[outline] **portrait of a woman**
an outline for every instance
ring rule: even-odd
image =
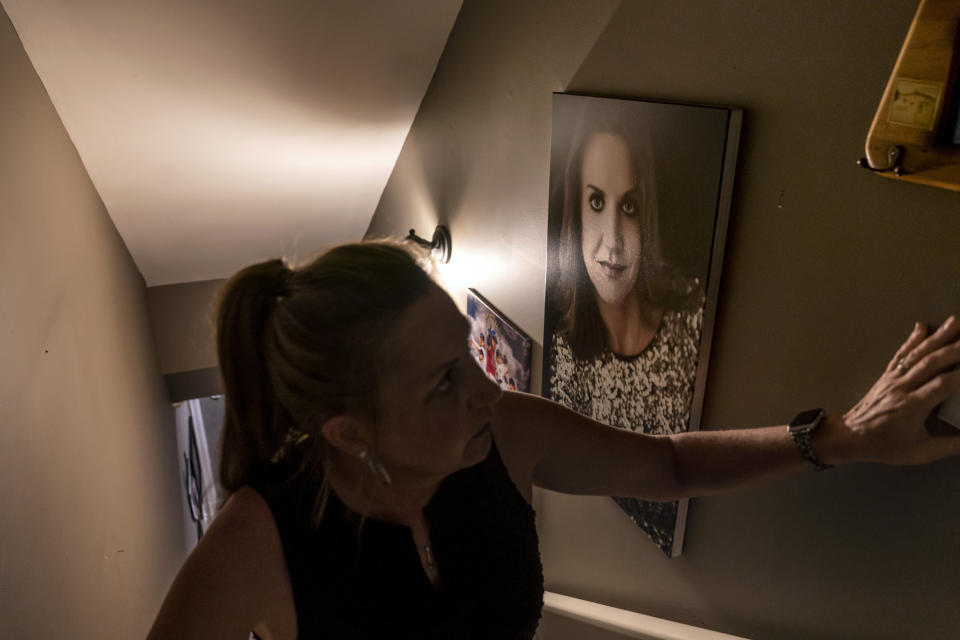
[[[658,194],[657,165],[647,119],[630,113],[629,102],[576,96],[556,96],[584,102],[571,120],[563,164],[554,162],[550,214],[556,229],[552,246],[555,266],[548,275],[546,391],[550,398],[596,420],[618,427],[655,435],[676,433],[688,430],[700,352],[705,300],[702,270],[678,267],[665,257],[661,237],[661,219],[670,213],[661,210]],[[677,502],[657,503],[630,498],[613,498],[667,555],[676,555],[675,536],[679,517]],[[716,190],[709,194],[715,207]],[[712,222],[712,210],[704,209]]]

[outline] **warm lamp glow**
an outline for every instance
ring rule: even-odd
[[[436,265],[439,279],[442,285],[455,300],[465,299],[467,288],[481,286],[481,279],[488,282],[501,277],[501,264],[499,256],[465,251],[459,248],[456,254],[449,263]]]

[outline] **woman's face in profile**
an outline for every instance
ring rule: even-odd
[[[383,357],[381,391],[382,409],[378,445],[380,459],[391,473],[424,478],[444,476],[482,461],[491,449],[494,407],[502,392],[477,365],[469,350],[469,325],[447,294],[438,287],[432,287],[430,292],[412,304],[391,327]]]
[[[608,133],[595,133],[587,141],[582,158],[581,189],[582,254],[588,275],[601,301],[608,304],[618,304],[624,301],[632,290],[638,276],[641,250],[639,221],[640,207],[637,190],[637,178],[633,170],[629,148],[622,137]]]

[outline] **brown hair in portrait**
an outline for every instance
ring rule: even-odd
[[[217,346],[225,399],[220,481],[228,496],[243,486],[257,483],[275,462],[292,463],[298,480],[316,489],[312,523],[318,526],[329,492],[325,470],[335,463],[336,455],[319,430],[329,417],[348,414],[363,417],[366,424],[377,425],[380,349],[395,319],[434,285],[415,249],[398,241],[385,240],[344,245],[331,249],[305,266],[291,269],[279,258],[244,268],[229,280],[220,297],[217,322]]]
[[[685,277],[665,260],[661,247],[655,159],[649,132],[642,118],[617,104],[606,106],[591,106],[578,114],[572,136],[562,179],[551,199],[551,207],[558,208],[561,219],[557,270],[558,276],[552,298],[560,318],[557,331],[563,333],[576,359],[592,358],[609,349],[607,333],[597,306],[595,289],[587,273],[582,250],[581,173],[585,148],[594,134],[610,134],[622,138],[629,149],[633,171],[637,181],[637,198],[640,211],[640,269],[634,287],[641,301],[663,310],[692,308],[699,304],[702,294],[698,280]]]

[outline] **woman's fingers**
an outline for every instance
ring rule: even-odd
[[[942,373],[933,377],[916,389],[915,395],[924,401],[929,403],[933,406],[938,405],[955,393],[960,393],[960,369]],[[960,344],[954,342],[954,358],[960,358]]]
[[[893,372],[905,357],[926,339],[927,331],[926,326],[920,323],[916,323],[914,328],[908,338],[900,347],[896,352],[887,367],[887,372]]]
[[[909,372],[921,362],[930,354],[935,352],[945,345],[955,341],[960,333],[960,324],[955,316],[950,316],[933,334],[922,340],[919,344],[902,356],[904,373]]]
[[[907,389],[917,389],[933,379],[939,374],[956,366],[960,361],[960,341],[945,344],[925,355],[904,374],[903,381]]]

